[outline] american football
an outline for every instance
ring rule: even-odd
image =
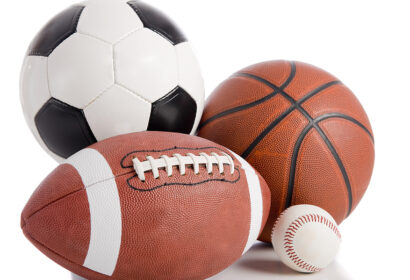
[[[254,243],[260,234],[268,216],[270,205],[270,191],[263,178],[244,160],[226,148],[205,139],[183,134],[160,132],[141,132],[114,137],[97,143],[75,154],[60,165],[42,182],[30,199],[22,213],[21,226],[27,238],[43,253],[62,266],[87,279],[205,279],[224,269],[241,257]]]
[[[389,237],[403,218],[406,190],[393,188],[406,184],[408,113],[406,106],[407,61],[403,58],[409,53],[404,34],[406,15],[398,16],[399,5],[382,5],[372,3],[372,11],[367,13],[368,5],[354,1],[337,5],[322,0],[317,3],[302,1],[296,6],[288,1],[260,1],[241,4],[234,1],[209,1],[75,0],[79,2],[43,0],[38,2],[4,1],[2,37],[9,40],[3,44],[4,94],[2,110],[4,193],[1,197],[3,257],[2,279],[139,280],[261,280],[303,277],[321,279],[401,279],[406,271],[405,243]],[[383,242],[390,244],[375,255],[374,247]],[[376,165],[375,138],[380,151]],[[404,273],[392,274],[403,266]],[[365,195],[372,180],[373,188]],[[206,79],[207,92],[200,65]]]

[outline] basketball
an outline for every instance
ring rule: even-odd
[[[370,181],[374,162],[374,141],[372,129],[368,117],[355,95],[339,80],[325,71],[305,63],[284,61],[272,61],[253,65],[238,72],[222,83],[208,99],[199,129],[199,135],[227,147],[244,158],[260,172],[267,182],[272,193],[270,217],[259,239],[266,242],[271,241],[271,233],[273,225],[280,213],[292,205],[307,204],[318,206],[329,212],[338,224],[350,215],[362,198]]]

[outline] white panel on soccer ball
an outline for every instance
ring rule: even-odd
[[[52,96],[61,101],[80,109],[85,107],[114,83],[112,46],[92,37],[76,33],[67,39],[53,51],[49,58],[48,65],[48,70],[50,91]]]
[[[115,0],[92,0],[83,3],[87,6],[82,13],[77,28],[77,32],[91,35],[113,44],[125,36],[138,29],[143,28],[143,24],[137,15],[125,1]]]
[[[117,85],[115,85],[107,91],[88,106],[84,110],[87,121],[94,135],[98,141],[114,136],[134,132],[143,131],[147,130],[151,109],[151,103],[149,103],[128,90]]]
[[[23,107],[23,111],[25,115],[27,122],[34,119],[36,114],[41,108],[51,97],[48,84],[47,75],[47,57],[33,56],[27,56],[24,61],[21,75],[20,88],[20,95],[21,103]]]
[[[168,93],[178,85],[178,65],[175,47],[166,39],[151,30],[145,28],[135,32],[114,46],[114,51],[116,78],[116,82],[136,93],[142,96],[151,102],[154,102]]]
[[[49,90],[47,78],[47,58],[38,56],[26,56],[22,69],[20,84],[20,98],[25,118],[28,125],[32,133],[43,149],[49,153],[56,161],[61,161],[61,158],[50,152],[44,143],[39,134],[34,121],[37,113],[41,108],[51,97]]]
[[[200,121],[203,112],[205,95],[204,82],[201,73],[199,64],[195,56],[189,43],[187,42],[176,45],[176,49],[178,58],[179,74],[179,85],[193,97],[197,104],[197,113],[196,118],[193,129],[191,132],[191,135],[195,133]]]

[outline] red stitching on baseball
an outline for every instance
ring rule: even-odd
[[[334,232],[339,239],[341,239],[341,235],[337,227],[333,222],[326,218],[318,214],[308,214],[298,218],[292,222],[285,233],[284,240],[284,245],[285,251],[290,259],[298,266],[303,269],[312,272],[316,272],[322,269],[307,263],[301,259],[299,257],[296,253],[293,242],[296,232],[305,224],[312,222],[317,222],[323,224]],[[280,218],[280,216],[274,226],[275,229],[277,223]],[[283,212],[281,216],[284,214]]]

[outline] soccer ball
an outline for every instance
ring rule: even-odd
[[[53,18],[39,33],[31,44],[24,61],[21,78],[21,101],[26,120],[37,140],[58,162],[93,143],[116,135],[147,130],[169,131],[190,134],[195,133],[203,111],[204,101],[204,86],[197,61],[186,38],[176,26],[161,12],[140,1],[110,0],[91,0],[70,7]]]

